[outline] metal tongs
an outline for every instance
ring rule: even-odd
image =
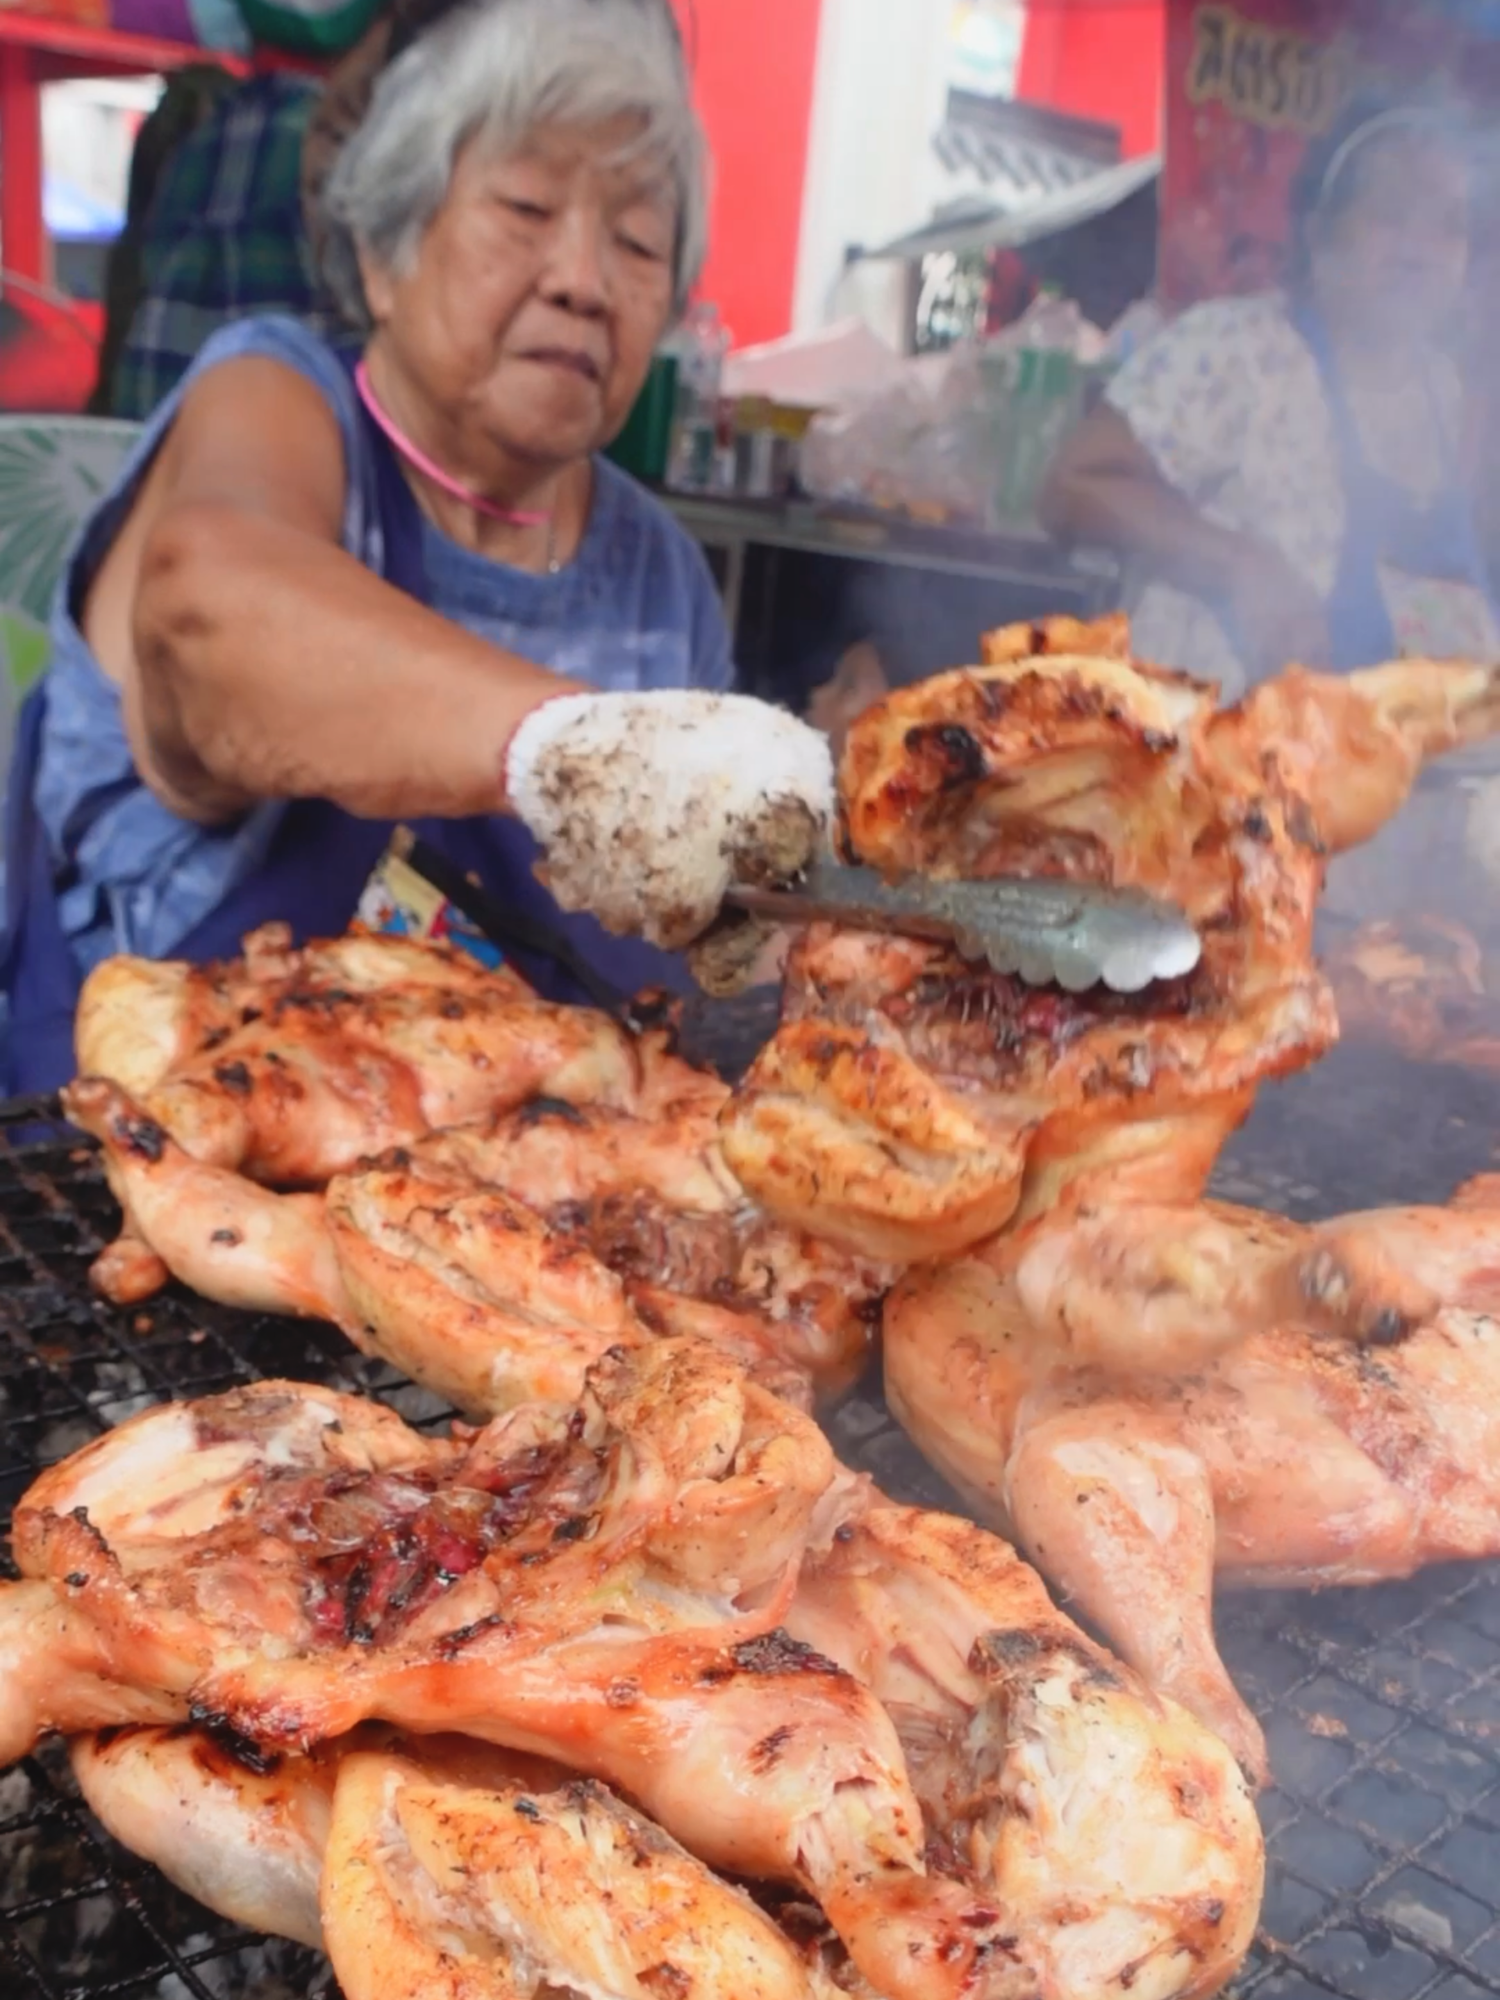
[[[961,956],[1034,986],[1055,985],[1075,994],[1101,984],[1118,993],[1134,994],[1154,982],[1182,977],[1197,967],[1202,943],[1182,910],[1147,895],[1047,879],[1007,879],[947,882],[915,876],[891,883],[873,869],[817,859],[796,884],[787,889],[731,888],[729,903],[766,922],[796,927],[827,920],[848,929],[872,930],[951,944]]]

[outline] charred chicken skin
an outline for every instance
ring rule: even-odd
[[[1188,1200],[1200,1193],[1219,1146],[1247,1113],[1258,1083],[1315,1061],[1337,1035],[1333,998],[1312,957],[1313,920],[1327,856],[1368,837],[1400,806],[1424,760],[1500,726],[1500,676],[1485,668],[1408,661],[1335,680],[1293,669],[1221,712],[1208,688],[1131,660],[1119,621],[1098,627],[1024,628],[990,636],[987,664],[895,692],[851,728],[839,778],[850,857],[892,872],[966,878],[1020,873],[1142,889],[1180,903],[1203,937],[1203,961],[1189,977],[1130,997],[1037,991],[934,946],[829,930],[810,931],[791,955],[783,1023],[725,1114],[724,1153],[739,1179],[766,1207],[868,1255],[906,1262],[953,1253],[1106,1183],[1113,1198]]]
[[[71,1759],[86,1801],[111,1833],[203,1903],[242,1924],[328,1950],[346,2000],[532,2000],[556,1992],[585,1991],[610,2000],[657,2000],[664,1990],[687,2000],[803,2000],[833,1990],[764,1912],[602,1786],[550,1764],[459,1737],[387,1742],[377,1730],[303,1756],[265,1756],[201,1730],[128,1729],[74,1740]]]
[[[798,1405],[846,1386],[865,1364],[879,1299],[894,1274],[769,1219],[748,1201],[718,1155],[716,1114],[727,1093],[713,1079],[693,1077],[692,1094],[649,1117],[543,1099],[486,1124],[432,1135],[333,1179],[325,1195],[274,1193],[230,1169],[198,1161],[115,1084],[82,1078],[63,1093],[70,1118],[101,1141],[107,1175],[126,1215],[127,1239],[203,1295],[236,1306],[324,1318],[464,1410],[484,1417],[529,1400],[576,1401],[588,1368],[611,1347],[675,1334],[702,1337]]]
[[[1261,1864],[1258,1834],[1228,1757],[1206,1731],[1109,1668],[981,1531],[880,1507],[834,1463],[815,1429],[703,1351],[668,1342],[605,1363],[572,1417],[532,1408],[450,1441],[426,1438],[355,1399],[280,1383],[144,1415],[42,1477],[17,1511],[15,1551],[26,1580],[0,1593],[4,1754],[20,1754],[39,1730],[210,1717],[267,1753],[303,1752],[377,1717],[422,1736],[460,1729],[614,1788],[709,1868],[789,1885],[826,1911],[859,1980],[893,2000],[1017,2000],[1037,1994],[1082,2000],[1099,1966],[1125,1990],[1130,1954],[1150,1965],[1147,1991],[1209,1992],[1253,1917]],[[391,1773],[348,1761],[337,1771],[320,1919],[339,1969],[365,1976],[356,1938],[388,1898],[407,1964],[425,1965],[412,1873],[442,1863],[445,1824],[468,1868],[506,1870],[517,1813],[495,1830],[493,1804],[433,1800],[429,1776],[397,1774],[412,1812],[389,1817]],[[1087,1735],[1101,1785],[1115,1771],[1124,1799],[1176,1840],[1178,1888],[1129,1892],[1098,1863],[1087,1892],[1066,1903],[1047,1889],[1038,1848],[1004,1835],[1005,1802],[1082,1759]],[[550,1804],[531,1791],[547,1826],[535,1863],[582,1840],[608,1876],[623,1809],[587,1789]],[[306,1857],[324,1823],[318,1799],[282,1814],[280,1853],[243,1894],[285,1894],[307,1928]],[[580,1904],[505,1922],[561,1954],[593,1891],[583,1883]],[[532,1889],[452,1889],[451,1919],[468,1932],[480,1905],[507,1910]],[[661,1856],[662,1883],[712,1899],[722,1892],[672,1852]],[[813,1643],[830,1621],[848,1624],[847,1664]],[[345,1780],[358,1768],[371,1779],[341,1822]],[[1184,1809],[1180,1784],[1190,1767],[1202,1789]],[[1119,1762],[1117,1727],[1142,1747]],[[110,1744],[82,1753],[97,1777]],[[209,1869],[215,1895],[243,1892]]]

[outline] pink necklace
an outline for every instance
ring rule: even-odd
[[[354,378],[357,390],[369,415],[396,450],[418,471],[440,489],[486,517],[518,527],[546,527],[548,531],[546,560],[549,573],[556,574],[559,568],[555,553],[555,518],[551,512],[515,510],[503,507],[480,495],[446,472],[401,430],[379,402],[369,378],[366,362],[362,358],[356,365]]]

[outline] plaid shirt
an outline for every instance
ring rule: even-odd
[[[303,217],[301,186],[303,142],[320,87],[303,77],[275,73],[251,79],[227,95],[170,157],[152,203],[142,242],[141,296],[111,382],[110,414],[141,421],[174,389],[211,334],[233,320],[283,312],[325,329],[337,321],[319,292]]]

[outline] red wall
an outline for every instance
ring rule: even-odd
[[[1166,0],[1063,0],[1031,0],[1017,94],[1025,100],[1120,126],[1126,157],[1152,152],[1160,146],[1166,48]]]
[[[697,19],[697,95],[715,158],[715,188],[710,259],[701,290],[705,297],[716,300],[738,346],[784,335],[789,328],[796,270],[821,0],[692,0]]]

